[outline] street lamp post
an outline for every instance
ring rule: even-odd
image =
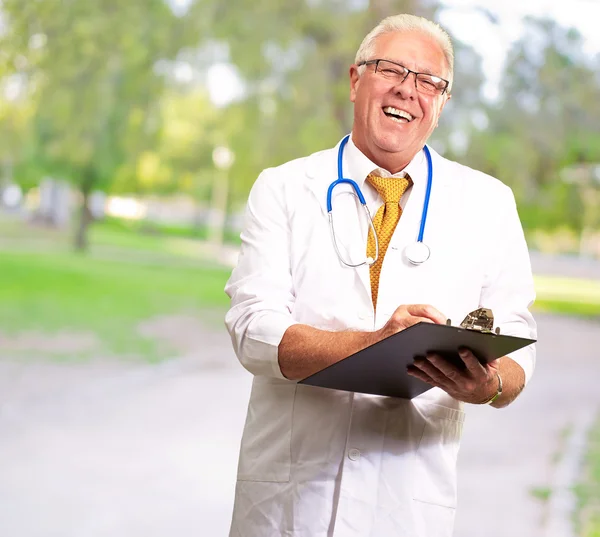
[[[208,239],[210,244],[216,249],[222,248],[223,243],[224,233],[227,210],[227,204],[229,185],[229,170],[233,163],[235,158],[234,154],[228,147],[220,146],[214,149],[212,156],[216,171],[213,182]]]

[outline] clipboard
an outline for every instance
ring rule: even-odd
[[[354,392],[411,399],[432,388],[432,386],[408,374],[406,370],[408,365],[413,363],[414,357],[425,356],[427,352],[435,352],[459,367],[465,367],[457,352],[459,347],[468,347],[482,363],[487,363],[533,343],[535,340],[447,325],[427,323],[418,323],[341,360],[298,382],[302,384]]]

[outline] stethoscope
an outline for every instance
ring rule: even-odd
[[[376,262],[379,256],[379,241],[374,227],[372,218],[364,197],[360,188],[354,180],[343,177],[343,151],[351,135],[346,135],[340,144],[338,152],[338,178],[329,185],[327,196],[327,208],[330,228],[334,246],[339,259],[345,265],[349,267],[358,267],[366,264],[370,266]],[[368,257],[362,262],[355,264],[345,261],[340,252],[336,239],[333,222],[332,207],[332,191],[338,184],[349,184],[353,189],[367,216],[370,229],[375,240],[375,257]],[[422,212],[420,228],[417,241],[409,245],[405,248],[404,253],[409,262],[415,265],[420,265],[429,259],[430,255],[430,249],[423,241],[432,184],[433,170],[431,155],[427,145],[423,149],[427,160],[428,168],[428,175],[426,191]]]

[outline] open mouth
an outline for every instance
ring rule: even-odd
[[[383,108],[383,111],[386,116],[399,123],[407,123],[411,122],[414,118],[412,115],[405,111],[389,106]]]

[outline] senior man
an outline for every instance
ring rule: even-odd
[[[226,320],[237,356],[254,377],[240,454],[231,537],[449,537],[452,533],[456,502],[456,463],[466,403],[506,406],[518,396],[533,372],[536,350],[531,346],[484,366],[467,350],[460,353],[466,367],[458,369],[434,354],[417,360],[408,372],[433,387],[412,400],[346,392],[298,384],[300,380],[386,337],[419,322],[445,323],[447,317],[459,319],[480,306],[492,309],[502,333],[535,339],[535,324],[528,308],[535,299],[528,253],[512,192],[496,179],[450,161],[430,150],[433,172],[430,195],[426,145],[450,96],[453,74],[453,49],[448,35],[434,22],[410,15],[398,15],[385,19],[365,37],[349,70],[351,101],[355,104],[351,137],[342,141],[342,176],[356,181],[374,218],[374,234],[349,184],[340,185],[331,196],[335,234],[330,233],[328,218],[328,187],[338,176],[338,146],[264,171],[253,186],[248,203],[239,260],[225,289],[232,301]],[[424,217],[426,204],[426,242],[411,253]]]

